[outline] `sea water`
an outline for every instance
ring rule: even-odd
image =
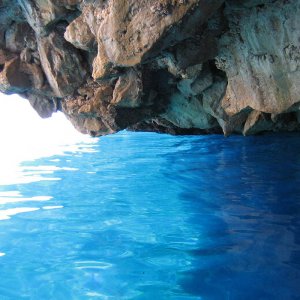
[[[21,162],[7,175],[1,172],[0,185],[0,299],[66,300],[77,299],[143,299],[152,300],[167,299],[248,300],[270,299],[295,300],[300,298],[300,138],[297,134],[269,135],[252,137],[233,136],[228,138],[219,135],[201,136],[173,136],[150,133],[135,133],[124,132],[74,145],[35,160]]]

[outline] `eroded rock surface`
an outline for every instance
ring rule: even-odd
[[[28,99],[31,104],[41,117],[50,117],[53,112],[61,110],[79,131],[95,136],[113,133],[123,129],[166,132],[174,134],[239,133],[246,135],[267,131],[300,130],[300,0],[260,0],[254,1],[222,0],[73,0],[0,0],[0,91],[8,94],[17,93]]]

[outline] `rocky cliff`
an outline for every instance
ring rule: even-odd
[[[112,133],[124,129],[165,132],[178,134],[222,132],[226,135],[233,133],[253,134],[264,131],[300,130],[300,0],[89,0],[0,0],[0,91],[7,94],[17,93],[28,100],[41,117],[50,117],[53,112],[61,110],[79,131],[95,136]]]

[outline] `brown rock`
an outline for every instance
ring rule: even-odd
[[[151,1],[145,0],[137,2],[133,0],[111,0],[104,9],[94,11],[94,24],[97,24],[98,30],[90,30],[96,33],[98,45],[98,54],[93,65],[94,70],[93,75],[94,78],[100,78],[106,75],[107,66],[111,64],[118,66],[128,67],[137,65],[143,60],[144,56],[149,54],[154,46],[157,48],[158,43],[167,32],[176,24],[181,21],[187,13],[191,12],[196,5],[203,6],[203,11],[212,12],[224,1],[214,1],[210,4],[204,3],[198,0],[181,1],[173,0],[163,0],[159,2],[152,0]],[[169,46],[177,40],[187,38],[178,31],[168,37],[165,43],[161,43],[160,47],[165,48]],[[204,13],[197,16],[198,25],[204,22],[207,17]],[[188,27],[193,29],[193,26]]]
[[[103,20],[99,29],[97,37],[98,41],[102,41],[104,48],[109,59],[114,64],[120,66],[133,66],[141,62],[143,57],[163,35],[169,29],[171,25],[176,23],[182,19],[185,15],[198,1],[192,0],[185,4],[180,4],[179,1],[171,1],[165,0],[158,2],[153,0],[149,1],[144,0],[137,2],[133,0],[112,0],[107,10],[103,15]]]
[[[111,104],[121,107],[130,107],[132,108],[141,106],[142,101],[141,96],[142,98],[142,86],[141,75],[137,71],[133,69],[129,69],[129,71],[125,74],[120,76],[116,84],[113,94],[113,98]]]
[[[32,85],[28,76],[25,72],[21,70],[21,63],[20,58],[16,57],[6,62],[5,63],[4,67],[0,75],[0,91],[4,93],[10,94],[17,93],[22,93],[27,90],[31,88]]]
[[[268,130],[300,130],[299,114],[300,50],[299,1],[239,0],[97,0],[2,0],[0,12],[0,90],[6,93],[18,93],[28,98],[35,110],[43,117],[47,117],[60,108],[79,131],[96,136],[111,133],[128,128],[136,130],[153,130],[161,132],[198,134],[223,131],[225,135],[236,133],[253,134]]]
[[[71,43],[77,48],[87,51],[91,51],[95,49],[95,37],[92,32],[89,25],[86,21],[84,12],[83,14],[76,19],[68,26],[64,35],[65,39],[69,42]]]
[[[95,84],[93,87],[86,86],[85,88],[87,92],[85,96],[83,89],[81,90],[82,96],[77,96],[79,97],[69,99],[63,102],[63,111],[71,121],[76,128],[80,128],[80,132],[88,133],[94,136],[104,135],[115,132],[118,128],[114,121],[113,112],[109,108],[109,103],[112,98],[113,90],[110,84],[100,86]],[[93,91],[92,95],[89,96],[87,95],[92,89]]]
[[[42,37],[38,39],[38,48],[43,69],[50,85],[57,97],[63,97],[72,94],[83,82],[86,72],[84,68],[79,54],[76,49],[69,45],[67,43],[59,34],[53,32],[48,37]]]

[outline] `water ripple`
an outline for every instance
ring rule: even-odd
[[[103,138],[97,143],[78,145],[65,152],[23,163],[10,173],[10,180],[1,177],[0,196],[0,260],[0,295],[5,299],[108,299],[117,300],[124,299],[145,300],[151,299],[200,300],[250,300],[254,299],[295,300],[299,297],[300,253],[300,155],[297,150],[300,146],[299,135],[272,135],[246,138],[240,137],[203,136],[177,137],[147,133],[135,134],[123,132],[118,134]]]

